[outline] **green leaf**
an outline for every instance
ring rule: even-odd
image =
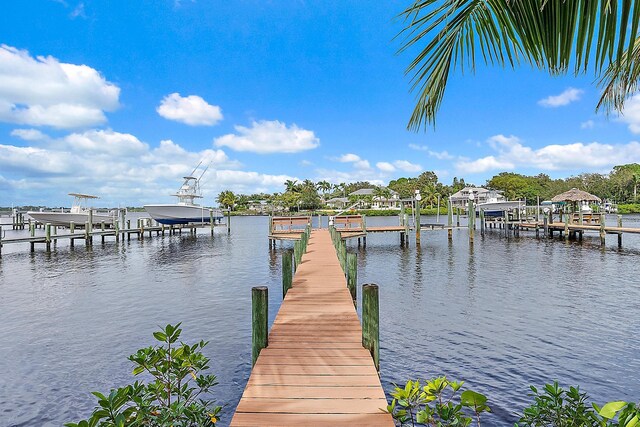
[[[145,368],[144,366],[137,366],[133,371],[133,375],[138,375],[143,372],[144,372]]]
[[[609,402],[603,406],[601,410],[599,411],[599,415],[607,419],[611,419],[615,417],[616,413],[626,406],[628,402],[622,401],[612,401],[614,402]]]
[[[485,405],[487,401],[487,397],[482,394],[469,390],[465,390],[461,395],[460,399],[463,406],[476,407],[480,406]]]
[[[161,332],[154,332],[153,335],[157,340],[161,342],[165,342],[167,338],[167,336],[165,333]]]
[[[640,425],[640,420],[638,417],[638,415],[634,415],[634,417],[626,423],[623,427],[636,427],[639,423]]]

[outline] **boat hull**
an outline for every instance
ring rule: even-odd
[[[194,205],[172,204],[156,204],[154,205],[144,205],[144,208],[151,218],[161,224],[172,225],[194,223],[210,223],[210,209],[205,207]],[[213,220],[220,220],[223,216],[221,210],[213,209]]]
[[[64,212],[33,212],[31,211],[26,213],[36,221],[44,224],[49,223],[55,226],[70,226],[71,222],[80,227],[89,221],[89,214],[85,212],[76,213]],[[108,215],[93,213],[92,220],[94,226],[99,224],[104,221],[105,225],[112,225],[114,218]]]

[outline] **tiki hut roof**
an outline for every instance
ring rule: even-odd
[[[572,189],[558,195],[557,195],[550,200],[553,202],[579,202],[583,201],[594,202],[601,202],[600,198],[585,191],[580,190],[576,188],[572,188]]]

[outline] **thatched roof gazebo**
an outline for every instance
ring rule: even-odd
[[[576,203],[581,202],[593,202],[600,203],[601,199],[598,197],[585,191],[576,188],[572,188],[572,189],[560,194],[555,196],[551,199],[553,203],[562,202],[572,202]]]
[[[572,208],[568,209],[563,207],[560,213],[561,222],[563,213],[567,214],[572,213],[574,214],[573,220],[579,219],[574,216],[579,214],[580,223],[582,223],[584,213],[590,216],[588,220],[591,224],[591,216],[592,212],[589,206],[592,203],[601,203],[601,198],[582,190],[575,188],[573,188],[552,198],[552,202],[557,203],[562,203]]]

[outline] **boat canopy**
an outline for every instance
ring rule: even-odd
[[[99,197],[97,196],[85,194],[77,193],[68,193],[69,196],[72,196],[76,198],[83,199],[98,199]]]

